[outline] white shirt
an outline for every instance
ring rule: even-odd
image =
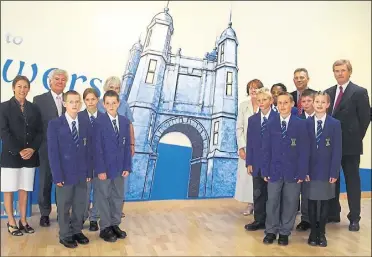
[[[51,93],[53,97],[55,104],[57,108],[58,114],[60,117],[62,114],[62,107],[63,97],[63,93],[62,93],[58,95],[55,92],[51,90]],[[57,100],[57,96],[61,97],[60,98],[60,101]]]
[[[119,132],[119,121],[118,116],[117,114],[115,118],[114,118],[107,112],[108,115],[111,121],[111,123],[115,131],[114,125],[112,121],[115,120],[116,120],[116,125]]]
[[[77,132],[79,132],[79,128],[78,117],[77,115],[75,119],[74,119],[66,112],[65,111],[65,116],[66,118],[71,131],[72,133],[72,122],[74,121],[76,122],[75,127],[76,125]]]
[[[98,110],[96,110],[96,112],[92,114],[87,110],[87,111],[89,118],[92,116],[95,118],[97,118],[98,112]]]
[[[306,119],[310,116],[311,117],[313,117],[315,115],[315,111],[310,115],[305,112],[304,111]]]
[[[262,111],[261,114],[261,125],[262,125],[264,118],[265,117],[268,121],[271,110],[271,107],[266,115],[263,115]]]
[[[339,94],[340,92],[340,86],[343,88],[343,92],[344,94],[347,87],[350,82],[350,80],[345,83],[346,84],[340,85],[337,84],[336,94],[335,95],[333,109],[334,110],[335,105]]]
[[[288,127],[288,125],[291,115],[290,113],[287,118],[286,116],[285,120],[284,118],[283,120],[282,116],[280,116],[280,123],[281,121],[280,126],[282,126],[282,121],[286,121],[286,130]]]
[[[321,120],[322,122],[321,127],[322,125],[322,129],[324,129],[325,120],[327,115],[325,113],[321,119],[319,119],[315,116],[314,115],[315,127],[315,135],[317,135],[317,132],[318,120]]]

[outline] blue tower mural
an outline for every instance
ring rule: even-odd
[[[228,26],[216,41],[213,50],[202,58],[183,56],[179,48],[176,53],[172,53],[171,40],[174,30],[172,17],[167,6],[164,11],[155,15],[148,26],[144,45],[139,41],[135,43],[130,51],[128,62],[123,77],[121,96],[128,101],[134,116],[135,146],[136,152],[133,162],[133,172],[130,179],[130,187],[126,199],[131,200],[145,200],[150,198],[158,156],[157,150],[160,139],[169,132],[180,132],[188,137],[192,145],[187,197],[191,198],[206,197],[231,197],[234,193],[238,160],[235,128],[238,104],[238,77],[237,54],[238,41],[230,19]],[[174,172],[171,166],[169,172]]]

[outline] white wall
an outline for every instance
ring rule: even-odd
[[[338,2],[331,1],[319,2],[254,2],[250,1],[234,2],[170,1],[169,7],[174,23],[174,33],[171,44],[174,53],[181,46],[183,55],[201,57],[208,51],[213,50],[215,40],[227,26],[231,5],[233,26],[239,41],[238,54],[239,76],[239,101],[245,100],[245,84],[253,78],[259,78],[265,85],[270,86],[276,82],[283,82],[291,92],[295,88],[292,80],[294,68],[307,67],[311,79],[309,85],[315,89],[325,89],[335,84],[332,71],[332,63],[337,59],[346,58],[351,60],[353,67],[352,81],[368,89],[371,97],[371,2],[346,1]],[[85,2],[1,2],[1,66],[2,70],[7,59],[13,59],[14,63],[8,73],[10,78],[15,76],[21,60],[26,62],[24,75],[32,76],[30,64],[37,63],[39,71],[28,98],[32,101],[32,97],[45,91],[42,85],[42,75],[47,68],[58,67],[68,70],[70,74],[85,75],[89,79],[85,84],[78,80],[75,89],[81,93],[89,84],[89,80],[95,78],[104,79],[111,75],[121,76],[124,70],[130,48],[140,36],[144,40],[147,26],[155,14],[163,10],[167,1],[141,2]],[[365,153],[361,161],[361,168],[370,168],[371,138],[369,129],[364,143]],[[6,83],[2,76],[1,83],[1,102],[8,99],[12,96],[11,83]],[[21,44],[7,43],[6,33],[24,38]]]

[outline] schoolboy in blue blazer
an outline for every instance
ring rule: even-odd
[[[248,118],[247,141],[246,149],[247,149],[246,165],[248,174],[253,175],[254,209],[254,220],[252,223],[245,225],[245,230],[252,231],[265,228],[267,192],[267,182],[263,179],[261,171],[263,159],[262,146],[262,138],[267,136],[267,123],[279,114],[270,108],[273,101],[269,88],[261,88],[256,91],[258,104],[260,111]]]
[[[130,121],[125,117],[118,114],[117,111],[120,103],[118,94],[112,90],[108,90],[104,95],[103,100],[106,111],[106,113],[97,118],[94,128],[95,136],[95,147],[94,186],[96,190],[97,204],[100,215],[100,237],[108,242],[114,242],[119,238],[125,238],[127,233],[119,228],[121,221],[121,216],[123,203],[124,185],[124,177],[127,177],[131,171],[130,126]]]
[[[335,183],[339,177],[342,155],[342,140],[341,123],[337,120],[326,113],[330,103],[330,98],[328,94],[323,92],[319,92],[315,94],[314,104],[315,110],[315,115],[313,118],[306,120],[307,125],[310,137],[311,152],[310,159],[310,165],[307,180],[307,193],[309,208],[309,215],[311,227],[311,232],[307,243],[313,246],[319,245],[324,247],[328,245],[325,235],[325,227],[327,222],[329,206],[329,199],[335,198]],[[320,215],[318,228],[316,225],[318,210],[318,200],[320,203]]]
[[[287,89],[285,85],[281,83],[277,83],[273,85],[270,90],[273,98],[272,109],[273,110],[276,112],[278,112],[277,101],[278,95],[283,92],[287,92]],[[298,110],[297,107],[293,106],[291,109],[291,113],[292,115],[296,115],[298,114]]]
[[[83,100],[85,104],[86,108],[84,111],[79,112],[79,118],[83,119],[91,124],[93,128],[96,119],[104,114],[97,109],[97,105],[99,97],[98,92],[93,88],[86,88],[83,93]],[[89,218],[90,223],[89,228],[90,231],[98,231],[99,227],[98,226],[99,214],[96,202],[95,192],[93,182],[89,181],[87,184],[87,200],[86,209],[84,215],[84,223]],[[90,199],[93,194],[92,207],[90,208],[91,203]],[[95,141],[93,137],[93,146]],[[92,163],[93,161],[93,154],[92,156]],[[92,148],[94,149],[94,145]]]
[[[58,218],[60,243],[69,248],[73,248],[77,247],[77,243],[82,244],[88,244],[89,241],[82,232],[83,218],[86,202],[86,197],[87,183],[92,177],[92,170],[91,155],[92,129],[90,123],[78,117],[78,112],[81,106],[81,98],[78,92],[71,90],[64,94],[63,99],[63,104],[66,108],[66,113],[50,121],[48,125],[47,135],[49,160],[52,173],[53,181],[56,185],[57,208]],[[69,212],[72,207],[72,213]]]
[[[268,183],[268,199],[266,207],[267,216],[265,226],[265,237],[263,241],[266,244],[271,244],[276,239],[276,235],[279,234],[278,244],[283,245],[288,245],[288,237],[291,233],[296,217],[299,196],[302,183],[308,173],[309,155],[309,143],[308,134],[303,132],[307,129],[305,121],[290,113],[294,104],[292,95],[286,92],[281,92],[278,97],[278,107],[280,115],[272,119],[268,124],[268,135],[262,139],[264,157],[262,173]]]

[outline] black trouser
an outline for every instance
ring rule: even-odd
[[[347,216],[350,221],[360,221],[361,203],[361,185],[359,171],[360,155],[343,155],[341,163],[345,179],[347,195],[348,202],[349,208],[349,213]],[[340,186],[340,179],[338,179],[336,183],[336,189],[335,198],[331,199],[329,203],[330,207],[329,218],[338,219],[340,218],[341,207],[339,202]]]
[[[317,226],[316,226],[318,214],[317,205],[318,207],[318,200],[308,200],[308,207],[309,217],[311,228],[311,234],[317,233],[315,234],[319,235],[320,234],[325,234],[325,227],[327,222],[329,205],[329,200],[324,200],[320,201],[320,211],[319,226],[318,233],[315,232],[317,232]]]
[[[267,182],[262,178],[261,173],[259,170],[258,176],[253,177],[253,190],[254,210],[254,220],[263,224],[265,224],[266,216],[266,204],[268,196],[267,191]]]

